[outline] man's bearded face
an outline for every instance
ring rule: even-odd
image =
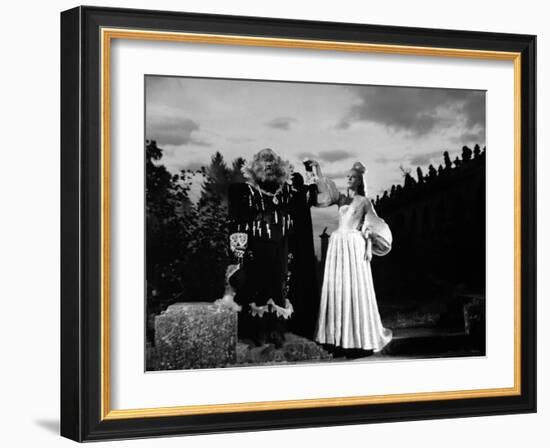
[[[253,167],[254,172],[258,181],[269,183],[282,183],[285,174],[282,159],[269,149],[264,149],[257,154]]]

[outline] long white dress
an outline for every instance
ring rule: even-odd
[[[334,192],[334,185],[329,185],[328,197],[322,205],[339,204],[339,228],[331,234],[327,251],[317,329],[315,339],[320,343],[332,344],[344,348],[358,348],[378,352],[392,340],[392,331],[383,327],[379,313],[370,264],[365,257],[369,237],[373,255],[384,255],[390,251],[392,240],[391,233],[386,223],[377,216],[369,200],[362,196],[356,196],[350,204],[343,205],[343,195]]]

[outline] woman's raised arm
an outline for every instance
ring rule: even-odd
[[[311,160],[311,164],[314,170],[313,180],[317,186],[318,191],[317,198],[317,202],[314,206],[321,207],[326,207],[338,203],[341,195],[336,186],[334,181],[322,175],[321,169],[319,164],[317,161]]]

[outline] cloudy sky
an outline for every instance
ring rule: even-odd
[[[220,151],[229,163],[239,155],[247,159],[261,148],[270,147],[292,163],[298,171],[303,171],[301,162],[306,156],[320,161],[324,173],[333,177],[338,186],[344,187],[344,175],[355,161],[362,161],[368,168],[369,196],[374,197],[395,183],[403,183],[403,170],[415,170],[418,165],[426,171],[431,162],[437,167],[442,161],[442,151],[448,150],[452,159],[460,153],[463,145],[485,144],[485,91],[361,85],[346,85],[148,76],[146,80],[146,139],[155,139],[164,152],[162,163],[173,172],[186,168],[195,169],[208,162],[215,151]],[[335,208],[315,213],[316,231],[326,225],[334,227]]]

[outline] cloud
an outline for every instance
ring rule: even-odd
[[[181,164],[179,165],[179,169],[182,170],[186,170],[195,171],[199,170],[207,164],[200,162],[187,162],[189,163]]]
[[[318,156],[320,155],[310,152],[300,152],[296,154],[299,159],[311,159],[315,160],[320,157]]]
[[[404,165],[408,164],[412,166],[422,166],[426,165],[430,163],[435,159],[439,160],[439,159],[443,160],[443,156],[444,150],[442,149],[440,150],[430,151],[422,153],[418,153],[414,155],[405,155],[402,157],[398,157],[390,158],[383,156],[376,158],[375,162],[383,165],[399,163],[400,165]]]
[[[480,144],[480,146],[485,146],[485,129],[479,128],[477,130],[471,131],[466,131],[449,139],[454,143],[457,143],[458,145],[475,144]]]
[[[443,150],[434,151],[418,154],[410,158],[409,161],[410,164],[416,166],[426,165],[431,162],[435,159],[439,159],[443,160]]]
[[[235,136],[237,137],[232,137],[228,138],[229,141],[233,143],[250,143],[256,141],[256,139],[254,138],[243,136]]]
[[[335,171],[327,171],[326,174],[323,170],[324,175],[334,180],[347,178],[348,174],[351,167],[350,165],[350,169],[339,170]]]
[[[199,131],[200,127],[198,123],[191,119],[172,115],[155,115],[151,114],[147,116],[146,131],[146,138],[152,140],[156,140],[159,145],[182,145],[193,144],[199,146],[211,146],[208,142],[196,138],[193,134]]]
[[[324,151],[321,151],[317,153],[307,152],[303,152],[296,154],[299,158],[303,159],[307,158],[331,163],[348,159],[356,155],[355,153],[344,150],[328,150]]]
[[[394,162],[402,160],[402,158],[390,158],[383,156],[376,158],[375,161],[376,163],[385,165],[387,164],[394,163]]]
[[[477,124],[484,132],[485,128],[485,109],[486,105],[485,100],[485,92],[471,92],[471,94],[467,96],[462,106],[462,112],[466,120],[466,126],[470,128],[475,127]]]
[[[351,152],[344,150],[329,150],[327,151],[323,151],[319,153],[320,159],[327,162],[334,162],[344,160],[355,156],[355,154]]]
[[[356,102],[338,123],[337,128],[346,129],[357,122],[370,122],[384,126],[396,132],[405,132],[417,137],[425,135],[437,129],[448,128],[454,125],[460,125],[470,129],[476,126],[485,128],[485,92],[479,91],[444,89],[414,88],[403,88],[379,86],[355,86],[349,88],[356,94]]]
[[[297,121],[295,118],[289,117],[278,117],[273,119],[266,123],[267,126],[273,129],[282,130],[286,131],[290,130],[291,124]]]

